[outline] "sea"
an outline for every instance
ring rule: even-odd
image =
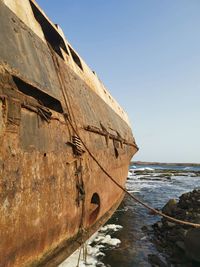
[[[139,204],[134,202],[129,196],[125,196],[123,201],[110,220],[96,233],[90,238],[83,247],[79,249],[58,267],[151,267],[149,260],[150,255],[158,255],[163,257],[152,242],[147,230],[154,223],[160,219],[158,216],[153,215],[145,208]],[[147,204],[157,209],[161,209],[166,204],[168,200],[173,198],[177,199],[183,193],[196,189],[200,189],[200,166],[168,165],[146,165],[132,164],[129,169],[126,187],[129,192]]]

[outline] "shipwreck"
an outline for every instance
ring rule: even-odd
[[[56,266],[66,258],[101,226],[109,218],[119,205],[124,196],[124,192],[111,181],[100,166],[108,172],[117,182],[124,188],[130,160],[138,149],[132,134],[127,115],[106,89],[95,73],[86,64],[65,38],[61,29],[50,21],[34,0],[0,0],[0,267],[51,266]]]

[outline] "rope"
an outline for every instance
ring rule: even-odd
[[[190,222],[177,219],[173,217],[167,215],[153,208],[147,204],[143,202],[130,193],[115,180],[102,166],[96,158],[90,151],[89,149],[80,136],[74,127],[68,116],[67,115],[67,119],[72,128],[75,133],[79,138],[86,150],[90,156],[96,163],[99,167],[107,176],[110,180],[124,192],[132,199],[136,202],[140,204],[154,213],[160,216],[165,218],[170,221],[175,223],[178,224],[189,226],[196,228],[200,228],[200,224],[198,224]]]
[[[81,257],[82,247],[80,247],[78,258],[78,261],[76,267],[79,267]]]
[[[87,265],[87,258],[88,254],[87,249],[87,243],[84,243],[83,246],[83,260],[86,265]]]
[[[74,115],[71,108],[71,114],[66,115],[65,117],[71,126],[74,132],[79,138],[86,150],[90,156],[96,163],[102,171],[106,174],[109,179],[132,199],[136,202],[140,204],[146,208],[150,210],[154,213],[171,221],[178,224],[185,225],[197,228],[200,228],[200,224],[197,224],[185,221],[180,220],[167,215],[151,207],[137,198],[133,195],[131,194],[124,188],[118,183],[115,180],[102,166],[96,158],[90,151],[89,149],[80,136],[70,120],[69,116],[72,115]],[[70,100],[68,104],[67,98],[65,94],[65,90],[67,92],[63,86],[62,84],[64,84],[62,77],[62,75],[60,75],[59,69],[59,64],[57,60],[52,52],[51,46],[50,45],[50,50],[52,54],[52,56],[54,63],[57,68],[58,72],[58,77],[63,95],[66,106],[68,109],[68,113],[70,110],[69,111]],[[76,124],[76,121],[73,117],[75,124]],[[76,128],[78,128],[77,125],[76,126]]]
[[[77,134],[78,128],[73,110],[71,106],[70,100],[68,92],[68,88],[66,88],[65,84],[66,84],[65,80],[63,76],[62,67],[60,67],[60,65],[59,61],[52,48],[50,44],[47,41],[47,43],[49,47],[54,65],[55,66],[58,79],[62,93],[64,101],[66,106],[68,116],[65,116],[65,123],[66,121],[66,117],[69,122],[70,120],[70,125],[72,126],[70,119],[73,120],[75,127],[73,125],[72,129],[77,136],[79,136],[79,134]],[[82,205],[81,219],[79,228],[82,230],[83,228],[84,210],[85,201],[81,201]],[[83,183],[82,170],[80,178],[78,173],[77,175],[77,179],[78,185],[80,184],[82,185]],[[74,163],[77,171],[80,166],[81,167],[82,165],[81,159],[80,157],[79,167],[78,166],[78,165],[77,161],[74,161]],[[80,193],[78,188],[77,201],[78,201],[78,205],[80,205]],[[78,262],[77,267],[79,267],[79,263],[81,254],[81,249]],[[68,79],[70,80],[70,76],[67,71],[64,73],[68,75]],[[73,137],[72,132],[71,134],[70,130],[68,126],[69,133],[71,137]],[[75,128],[76,126],[76,130]]]

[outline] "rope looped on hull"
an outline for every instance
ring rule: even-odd
[[[107,176],[110,180],[124,192],[132,199],[143,206],[148,209],[155,214],[165,218],[170,221],[175,223],[178,224],[189,226],[196,228],[200,228],[200,224],[190,222],[177,219],[173,217],[167,215],[153,208],[147,204],[143,202],[130,193],[118,183],[115,180],[102,166],[96,158],[90,151],[87,146],[82,139],[78,133],[70,120],[67,115],[67,117],[66,117],[69,123],[73,130],[80,140],[85,148],[85,149],[93,160],[94,160],[99,167]]]

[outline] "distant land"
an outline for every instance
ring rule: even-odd
[[[160,165],[164,166],[162,165],[169,166],[186,166],[190,167],[195,166],[200,166],[200,163],[167,163],[157,162],[153,162],[137,161],[131,161],[131,164],[144,165],[155,165],[159,166]]]

